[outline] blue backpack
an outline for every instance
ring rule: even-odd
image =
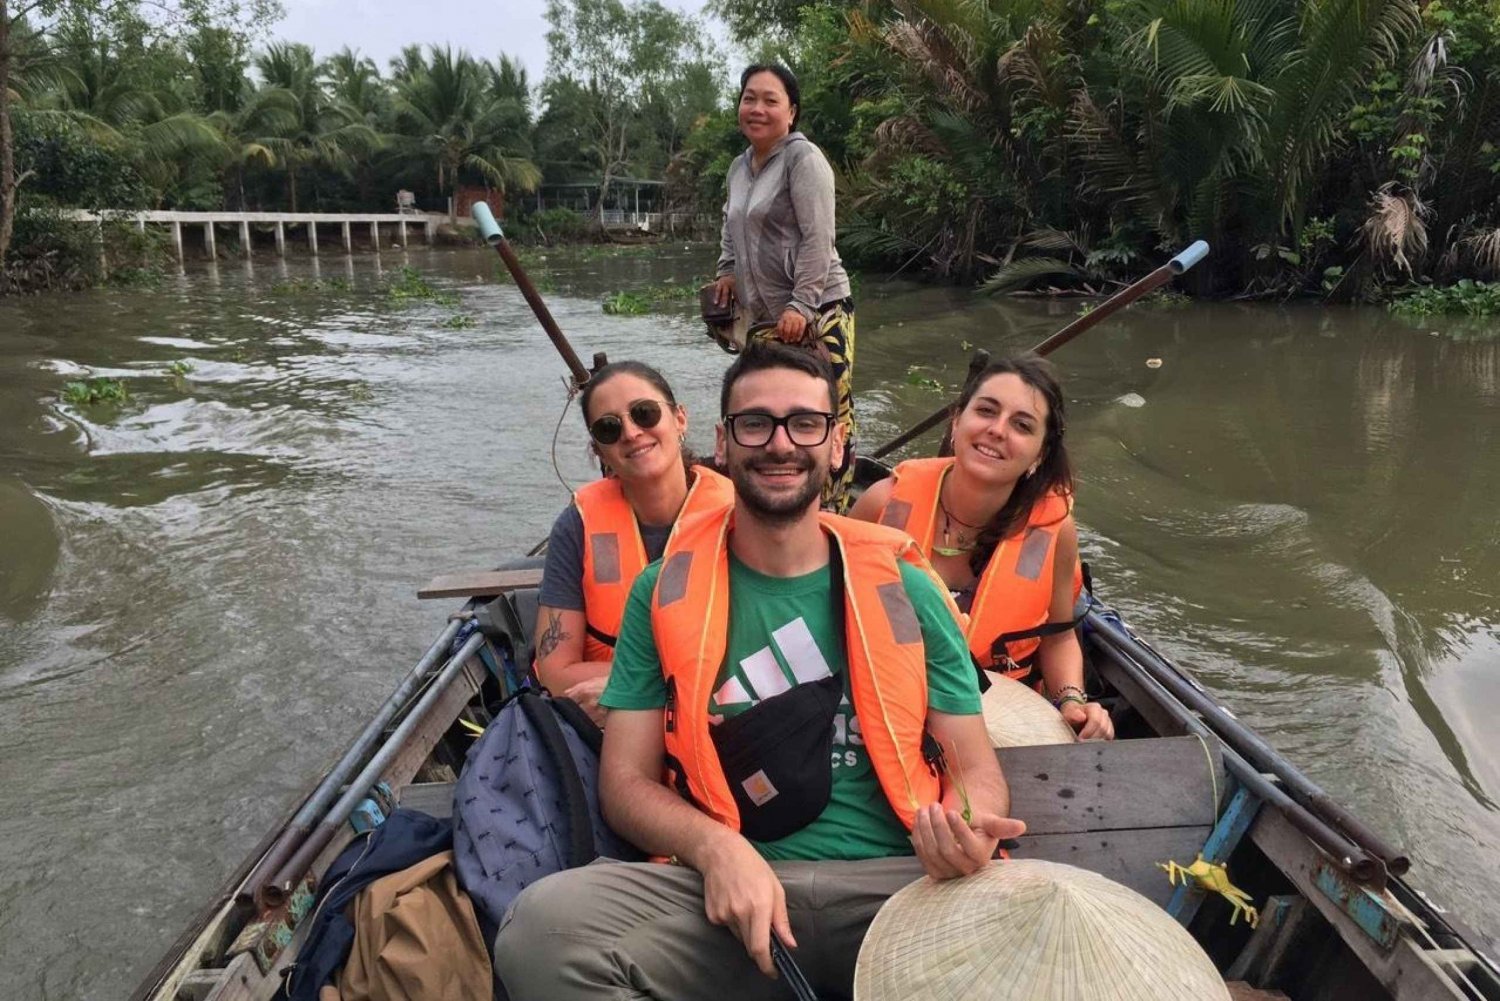
[[[491,949],[500,921],[513,900],[525,887],[551,873],[587,864],[601,856],[628,861],[643,861],[644,855],[608,828],[600,812],[597,787],[602,730],[570,699],[555,699],[544,691],[524,687],[504,701],[488,726],[470,749],[455,789],[453,843],[458,880],[474,903],[481,929]]]

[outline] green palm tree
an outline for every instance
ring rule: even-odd
[[[290,211],[297,211],[298,173],[306,167],[320,167],[347,174],[358,158],[382,147],[382,135],[363,121],[356,110],[333,98],[322,86],[321,72],[310,47],[300,44],[277,43],[270,46],[254,62],[264,82],[263,100],[277,112],[266,120],[272,127],[255,141],[273,154],[279,167],[285,171]]]
[[[175,71],[184,68],[180,54],[167,48],[122,49],[85,22],[69,22],[57,31],[44,86],[33,100],[38,112],[61,115],[81,125],[98,143],[120,150],[130,158],[138,173],[158,192],[169,186],[188,160],[214,160],[222,154],[221,136],[209,118],[194,111],[186,75]]]
[[[451,194],[463,173],[476,174],[503,192],[509,188],[531,191],[540,183],[541,171],[524,153],[525,130],[524,103],[518,107],[514,97],[500,95],[498,82],[504,70],[492,71],[463,52],[454,53],[450,47],[431,47],[427,59],[409,51],[404,55],[395,84],[395,122],[403,149],[411,156],[425,161],[434,171],[439,190]]]

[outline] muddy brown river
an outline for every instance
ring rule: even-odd
[[[496,284],[487,251],[417,252],[193,266],[154,289],[0,300],[0,998],[109,1000],[125,996],[245,852],[336,755],[439,630],[453,602],[418,603],[414,590],[437,571],[484,566],[530,549],[589,469],[581,419],[564,409],[563,368],[512,285]],[[1500,925],[1500,516],[1500,337],[1492,321],[1396,319],[1380,309],[1224,304],[1141,305],[1061,350],[1084,548],[1101,594],[1293,760],[1414,855],[1413,883],[1494,938]],[[864,276],[858,294],[857,402],[864,443],[879,443],[939,404],[961,379],[970,345],[1002,352],[1031,346],[1072,317],[1079,303],[987,299]],[[644,253],[532,256],[558,319],[581,353],[640,358],[663,368],[690,410],[690,439],[710,444],[718,381],[726,362],[680,302],[648,317],[607,317],[599,306],[606,293],[692,281],[712,260],[711,248],[658,247]],[[458,304],[392,304],[384,284],[397,266],[411,265]],[[124,404],[72,405],[59,398],[65,383],[89,376],[118,377],[130,390]]]

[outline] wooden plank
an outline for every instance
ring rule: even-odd
[[[1329,860],[1276,809],[1264,809],[1249,832],[1253,841],[1331,925],[1360,963],[1388,990],[1395,1001],[1434,1001],[1438,999],[1460,999],[1468,996],[1406,932],[1402,934],[1392,949],[1384,950],[1361,930],[1354,920],[1317,887],[1316,871]]]
[[[1216,817],[1215,789],[1223,790],[1224,782],[1217,744],[1210,740],[1208,753],[1197,737],[1184,736],[999,749],[997,754],[1011,790],[1011,814],[1027,822],[1031,835],[1170,827],[1212,827]],[[1210,758],[1215,766],[1215,777],[1210,777]]]
[[[542,575],[541,568],[528,568],[515,570],[467,571],[440,575],[434,578],[417,592],[418,599],[486,596],[491,597],[514,590],[540,586]]]
[[[1170,859],[1187,865],[1195,858],[1212,828],[1204,826],[1153,828],[1121,831],[1023,836],[1011,854],[1016,859],[1038,859],[1068,864],[1101,874],[1138,892],[1163,907],[1174,892],[1166,873],[1157,865]]]
[[[427,783],[413,783],[406,786],[399,793],[398,802],[401,807],[417,810],[439,819],[452,816],[454,788],[455,782],[429,782]]]
[[[208,995],[206,1001],[249,1001],[253,996],[253,991],[261,981],[262,976],[252,956],[246,952],[237,956],[224,970],[224,976],[217,988]]]

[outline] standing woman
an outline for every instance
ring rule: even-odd
[[[847,506],[853,473],[854,427],[851,389],[855,342],[854,309],[849,280],[835,248],[835,196],[833,172],[824,154],[796,128],[801,94],[795,76],[782,65],[750,65],[741,76],[738,123],[750,146],[729,169],[715,297],[720,306],[736,299],[750,322],[776,325],[768,334],[788,343],[824,346],[838,382],[837,420],[844,427],[845,448],[840,467],[833,470],[823,496],[823,507],[842,512]]]
[[[584,385],[580,403],[595,451],[610,474],[581,488],[555,521],[549,539],[539,599],[535,669],[539,681],[551,691],[574,700],[602,725],[604,712],[597,704],[609,674],[615,641],[631,584],[648,563],[659,558],[678,519],[694,512],[722,509],[735,503],[731,482],[706,467],[694,465],[683,444],[688,418],[660,372],[640,362],[623,361],[602,366]]]
[[[1109,713],[1089,700],[1083,688],[1083,660],[1073,612],[1077,594],[1078,540],[1072,513],[1073,477],[1064,441],[1065,420],[1063,394],[1049,364],[1032,355],[992,363],[967,384],[952,419],[953,458],[915,459],[898,464],[892,476],[871,486],[854,505],[851,516],[904,529],[914,538],[970,619],[965,632],[978,665],[1030,684],[1040,679],[1043,690],[1082,739],[1114,739]]]

